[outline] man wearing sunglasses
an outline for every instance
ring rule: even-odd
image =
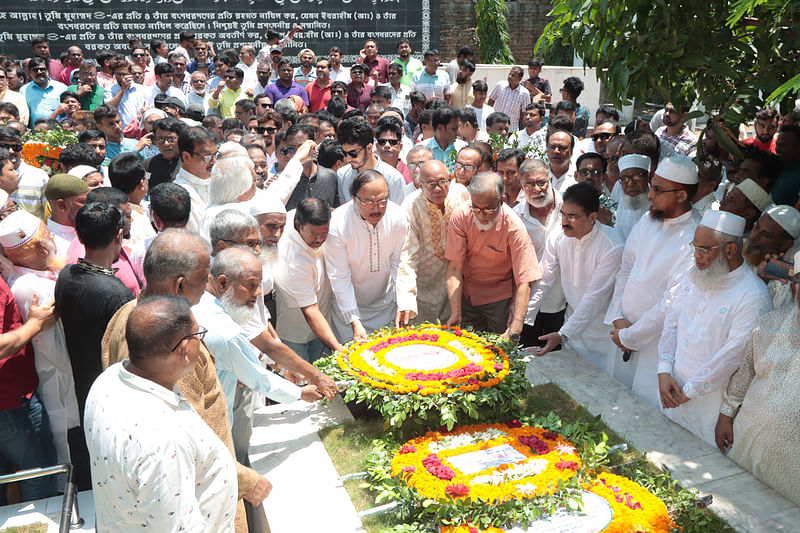
[[[35,57],[29,61],[29,67],[33,76],[33,81],[27,83],[21,87],[20,92],[25,98],[30,114],[30,128],[34,123],[38,118],[49,118],[59,105],[61,93],[65,91],[67,86],[49,77],[47,67],[47,62],[39,57]]]
[[[43,192],[50,177],[42,170],[26,163],[22,160],[21,155],[23,144],[21,135],[18,130],[10,127],[1,127],[0,132],[0,147],[9,151],[10,160],[19,177],[17,190],[11,194],[11,199],[23,210],[29,212],[44,220],[44,205]]]
[[[24,96],[10,87],[8,83],[8,69],[0,67],[0,102],[9,103],[14,104],[17,108],[18,116],[13,119],[22,121],[26,125],[29,121],[29,112],[26,100]]]
[[[263,137],[265,145],[265,149],[267,156],[267,169],[271,169],[277,160],[274,139],[275,134],[283,127],[283,120],[280,114],[270,109],[268,109],[258,114],[258,124],[257,133]]]
[[[218,110],[223,119],[235,118],[235,105],[238,100],[245,99],[252,99],[254,95],[253,89],[244,89],[242,85],[244,81],[245,74],[243,70],[238,67],[233,67],[226,70],[224,74],[224,79],[212,92],[209,101],[209,109]]]
[[[317,164],[313,157],[313,149],[317,146],[314,142],[314,128],[307,124],[294,124],[286,131],[285,142],[279,150],[292,157],[279,177],[269,188],[281,191],[283,180],[288,178],[297,184],[285,204],[287,210],[295,209],[300,202],[307,198],[316,198],[324,201],[331,207],[338,207],[339,203],[338,186],[338,178],[335,172]],[[300,174],[299,180],[295,177]],[[282,192],[277,193],[283,197]]]

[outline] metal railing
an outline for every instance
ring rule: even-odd
[[[0,476],[0,485],[32,479],[52,475],[56,475],[62,473],[66,473],[66,480],[62,502],[62,507],[59,522],[59,533],[67,533],[72,529],[76,529],[83,526],[84,520],[80,518],[78,506],[77,495],[74,484],[72,482],[72,464],[55,465],[55,466],[36,468],[18,471],[14,473]]]

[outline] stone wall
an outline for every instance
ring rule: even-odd
[[[547,14],[551,8],[550,0],[519,0],[513,1],[505,0],[508,11],[507,18],[510,29],[510,47],[517,62],[526,64],[532,53],[535,43],[548,21]],[[440,0],[440,50],[443,63],[452,59],[462,45],[469,45],[477,48],[474,38],[475,20],[474,4],[472,0]],[[480,58],[475,58],[480,62]]]

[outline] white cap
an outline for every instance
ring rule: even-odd
[[[32,214],[21,210],[12,213],[0,223],[0,242],[6,250],[10,250],[22,246],[31,240],[37,234],[41,222],[39,218]]]
[[[714,210],[709,210],[705,212],[700,225],[735,237],[743,237],[746,221],[744,218],[735,214],[724,211]]]
[[[99,172],[98,168],[87,165],[79,165],[72,168],[69,173],[74,176],[84,179],[88,175],[94,173]]]
[[[257,189],[254,197],[248,202],[250,215],[255,216],[263,214],[278,213],[285,214],[286,210],[285,205],[273,194],[261,189]]]
[[[770,195],[757,183],[749,178],[736,185],[736,188],[741,191],[744,195],[759,211],[763,212],[772,202]]]
[[[698,172],[697,167],[693,160],[687,157],[678,156],[664,158],[658,165],[655,174],[669,181],[686,185],[693,185],[698,183]]]
[[[637,168],[649,171],[652,163],[651,159],[647,156],[639,154],[630,154],[624,156],[618,160],[618,165],[620,172],[629,168]]]
[[[800,213],[793,207],[785,205],[777,205],[768,209],[766,213],[790,235],[792,239],[796,239],[800,234]]]

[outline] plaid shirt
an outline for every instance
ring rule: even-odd
[[[492,91],[489,99],[494,101],[493,107],[495,112],[502,112],[509,116],[510,120],[510,133],[519,130],[520,118],[526,107],[531,101],[530,92],[520,84],[513,90],[509,88],[507,81],[499,81]]]
[[[684,124],[679,134],[674,136],[667,135],[667,126],[663,126],[656,131],[657,136],[661,142],[667,144],[676,154],[684,156],[693,156],[696,152],[697,139],[685,124]]]

